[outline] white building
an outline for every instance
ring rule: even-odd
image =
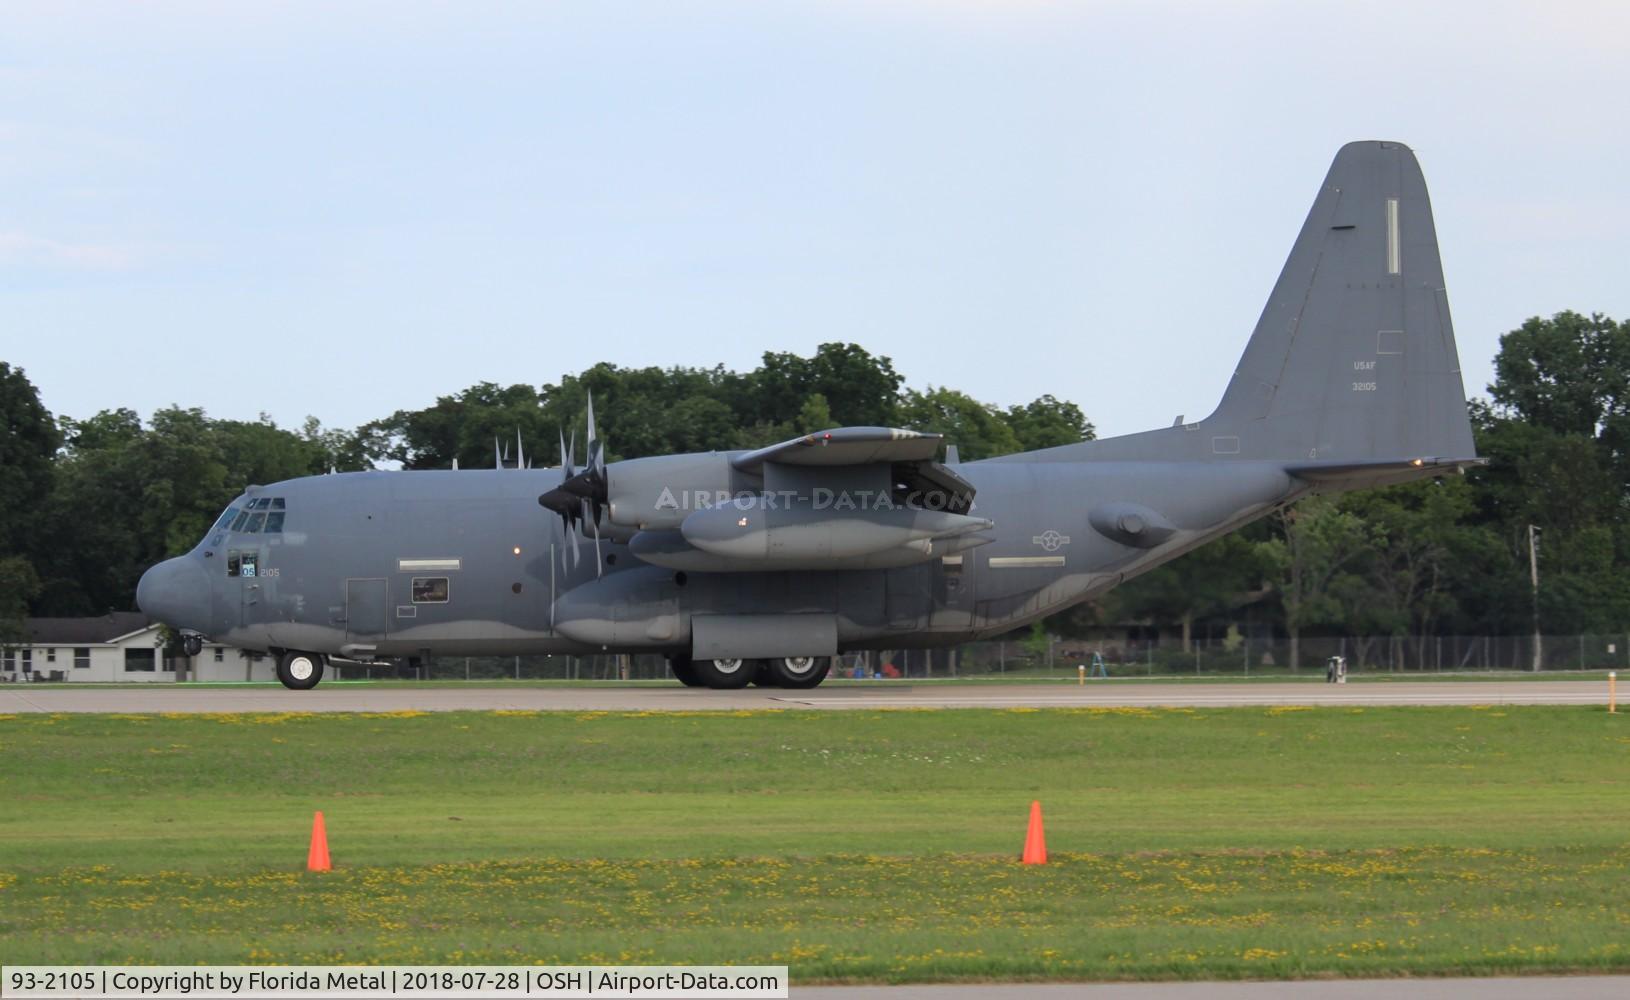
[[[111,682],[173,682],[179,680],[219,681],[269,681],[275,679],[272,658],[217,644],[206,644],[198,658],[165,657],[160,625],[139,613],[116,613],[90,618],[26,618],[27,643],[0,652],[0,682],[62,681]]]

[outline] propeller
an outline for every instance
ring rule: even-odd
[[[558,485],[538,497],[539,504],[561,516],[571,540],[571,563],[574,568],[580,561],[577,526],[587,522],[594,537],[597,574],[603,574],[598,523],[608,498],[604,454],[604,443],[597,433],[591,394],[587,404],[587,465],[580,471],[575,465],[575,435],[568,442],[563,431],[559,432],[561,452],[561,480]],[[567,557],[562,550],[563,567]]]

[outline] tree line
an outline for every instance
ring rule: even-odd
[[[86,615],[133,607],[134,585],[146,565],[189,549],[244,486],[340,469],[489,467],[522,441],[531,464],[555,465],[563,430],[583,457],[583,414],[591,392],[610,459],[754,447],[836,425],[892,425],[945,433],[966,461],[1093,438],[1095,428],[1076,404],[1049,396],[1001,409],[948,387],[909,388],[890,360],[854,344],[828,343],[808,357],[770,351],[751,372],[713,368],[625,368],[602,363],[553,385],[479,383],[419,409],[402,409],[353,429],[326,428],[313,416],[296,430],[272,422],[213,419],[197,408],[170,407],[143,418],[123,407],[80,418],[52,415],[22,370],[0,361],[0,405],[8,430],[0,442],[0,639],[15,634],[23,615]],[[1138,622],[1190,632],[1243,619],[1293,637],[1320,632],[1381,635],[1514,634],[1532,628],[1527,526],[1540,528],[1540,625],[1552,633],[1622,632],[1630,623],[1630,414],[1630,322],[1564,312],[1529,321],[1502,336],[1488,395],[1469,404],[1477,445],[1490,466],[1436,481],[1327,498],[1313,497],[1116,589],[1100,601],[1057,616],[1048,626],[1067,636],[1100,624]]]

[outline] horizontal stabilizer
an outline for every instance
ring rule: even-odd
[[[1411,459],[1372,460],[1351,462],[1336,461],[1298,463],[1286,467],[1286,472],[1299,479],[1316,484],[1346,484],[1398,476],[1404,479],[1420,478],[1422,471],[1463,472],[1466,468],[1487,465],[1488,459],[1479,457],[1449,458],[1424,457]]]

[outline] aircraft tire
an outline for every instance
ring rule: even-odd
[[[324,673],[325,659],[321,654],[296,651],[286,651],[278,657],[276,668],[277,679],[287,688],[293,690],[307,690],[315,687],[321,680]]]
[[[675,656],[668,658],[669,665],[674,677],[687,687],[699,687],[704,685],[690,656]]]
[[[750,659],[730,658],[732,659],[707,659],[694,661],[693,666],[699,678],[704,685],[713,689],[738,689],[747,686],[752,680],[757,668],[757,662]]]
[[[816,687],[826,678],[831,666],[831,657],[785,657],[772,659],[768,663],[768,672],[776,686],[793,689],[807,689]]]

